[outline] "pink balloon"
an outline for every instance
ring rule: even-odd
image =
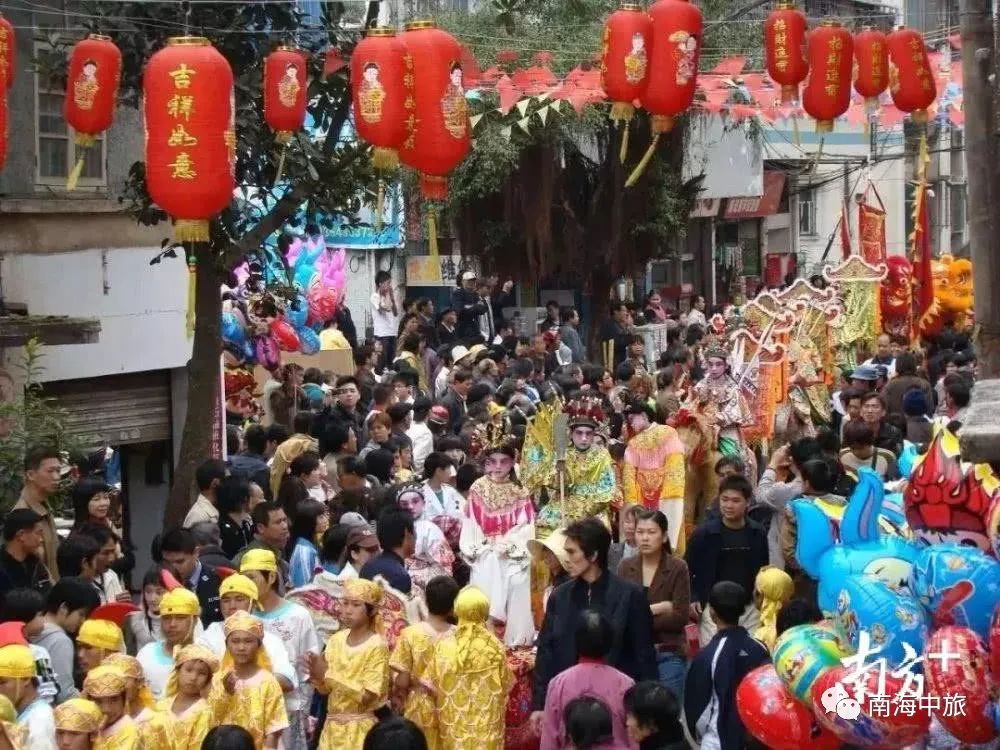
[[[318,321],[326,321],[332,318],[336,311],[338,298],[337,294],[334,290],[317,283],[310,286],[308,294],[309,307],[310,315]]]
[[[286,253],[286,260],[289,267],[294,269],[297,260],[304,248],[303,242],[300,238],[296,238],[291,243]]]

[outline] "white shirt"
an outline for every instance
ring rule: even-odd
[[[450,370],[447,366],[442,366],[435,379],[434,386],[434,398],[442,398],[447,391],[448,385],[448,381]]]
[[[273,672],[277,675],[286,678],[295,688],[298,684],[298,677],[289,659],[287,650],[281,640],[269,631],[265,630],[263,640],[263,647],[271,663]],[[210,650],[221,660],[225,652],[225,641],[224,626],[222,622],[213,622],[196,641]]]
[[[423,486],[423,494],[425,502],[424,517],[431,521],[438,516],[445,515],[457,518],[462,518],[464,509],[464,498],[455,488],[447,484],[441,484],[442,496],[441,500],[426,481]]]
[[[693,308],[687,312],[687,326],[697,325],[703,329],[707,329],[707,322],[705,314],[699,310]]]
[[[209,499],[199,493],[195,502],[189,510],[182,525],[184,528],[189,529],[196,524],[204,522],[209,522],[217,524],[220,516],[219,512]]]
[[[95,578],[95,582],[98,586],[104,603],[113,602],[117,601],[117,596],[125,591],[125,590],[117,574],[113,571],[109,569],[103,573],[100,578]]]
[[[174,662],[172,654],[167,652],[164,641],[155,641],[144,646],[137,652],[136,657],[142,667],[146,681],[154,697],[158,700],[164,697],[167,684],[171,673],[174,667]]]
[[[54,714],[52,707],[43,699],[39,697],[25,708],[17,717],[17,725],[24,729],[26,734],[26,740],[25,747],[31,750],[56,750],[56,744]]]
[[[896,362],[895,357],[889,365],[877,363],[874,358],[872,358],[862,363],[863,366],[880,367],[886,368],[887,372],[887,381],[893,379],[896,375]]]
[[[381,295],[376,291],[370,296],[370,302],[372,310],[373,326],[373,334],[376,338],[391,337],[395,338],[398,334],[399,316],[394,314],[391,309],[387,310],[382,309],[381,304]]]
[[[418,422],[414,421],[406,431],[406,434],[410,439],[412,443],[412,451],[413,469],[418,475],[423,473],[424,463],[427,457],[433,450],[433,435],[425,422]]]
[[[285,646],[290,662],[298,669],[299,685],[293,692],[286,694],[286,708],[292,712],[308,710],[312,696],[312,688],[309,684],[308,669],[303,666],[303,656],[310,652],[319,654],[323,653],[315,627],[310,614],[303,606],[291,601],[286,601],[270,612],[255,612],[254,615],[263,622],[265,630],[275,635]]]

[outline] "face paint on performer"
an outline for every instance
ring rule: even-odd
[[[726,366],[725,360],[717,357],[710,357],[707,361],[707,372],[708,376],[715,379],[725,376]]]
[[[503,453],[495,452],[488,455],[485,462],[485,472],[495,481],[500,482],[509,480],[514,463],[514,459]]]
[[[648,416],[644,413],[634,413],[628,415],[628,419],[629,425],[633,432],[638,433],[643,431],[651,425]]]
[[[580,451],[586,451],[592,446],[595,436],[595,430],[591,427],[582,425],[574,428],[571,432],[571,439],[575,448]]]
[[[425,500],[422,493],[414,491],[408,491],[401,494],[398,500],[398,505],[412,515],[414,519],[418,519],[423,515],[425,506]]]

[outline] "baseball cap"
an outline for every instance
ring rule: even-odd
[[[380,546],[375,533],[367,523],[363,526],[353,526],[349,532],[345,546],[345,550],[354,546],[358,546],[371,549],[376,549]]]
[[[428,421],[440,425],[444,425],[450,423],[450,414],[445,406],[439,404],[431,407]]]
[[[350,511],[345,513],[340,517],[339,524],[348,527],[368,527],[368,521],[359,513],[354,511]]]
[[[462,282],[469,280],[475,279],[477,278],[477,274],[471,270],[467,270],[462,273],[460,278]]]
[[[877,368],[871,365],[866,365],[864,364],[859,366],[851,373],[850,377],[851,379],[874,382],[878,380],[879,376],[879,373]]]

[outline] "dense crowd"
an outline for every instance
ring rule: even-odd
[[[685,472],[693,469],[672,425],[695,400],[723,405],[734,396],[726,352],[710,339],[704,300],[696,296],[688,313],[671,312],[654,292],[641,305],[614,304],[597,337],[601,354],[588,357],[577,310],[549,303],[544,320],[525,337],[503,315],[512,287],[465,272],[448,308],[437,315],[428,299],[398,302],[385,273],[371,299],[374,339],[359,346],[350,317],[339,316],[326,343],[352,347],[356,372],[344,376],[289,364],[275,370],[255,400],[228,400],[227,460],[209,459],[196,468],[197,497],[180,526],[163,530],[151,550],[157,565],[137,579],[137,605],[126,586],[136,560],[118,525],[121,508],[99,462],[86,465],[72,490],[73,528],[60,540],[49,501],[60,484],[63,459],[44,447],[28,451],[22,500],[5,518],[0,556],[0,746],[35,748],[265,748],[489,750],[511,745],[510,726],[520,707],[532,746],[555,748],[735,748],[753,745],[735,708],[735,688],[750,670],[768,661],[777,636],[794,625],[821,620],[814,581],[796,564],[797,527],[788,503],[803,498],[836,519],[864,466],[893,482],[904,441],[925,445],[935,418],[960,430],[975,378],[975,355],[966,334],[949,329],[925,346],[886,335],[837,380],[828,407],[770,452],[741,440],[738,397],[709,424],[720,455],[694,509],[685,498]],[[655,360],[635,326],[642,321],[666,325],[668,346]],[[520,705],[508,698],[519,679],[528,681]],[[561,413],[567,421],[542,435],[541,427]],[[526,657],[531,669],[518,674],[513,663]]]

